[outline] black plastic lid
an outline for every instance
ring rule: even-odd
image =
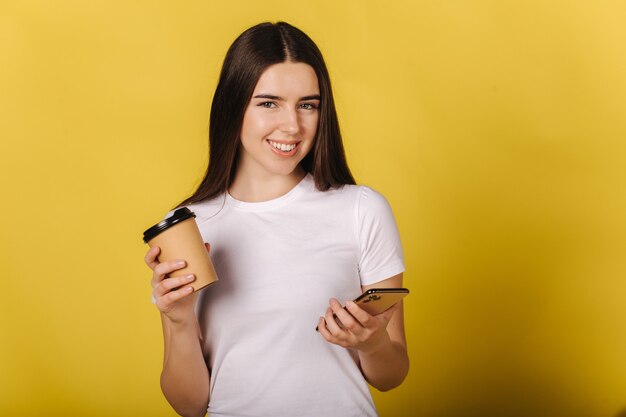
[[[147,243],[159,234],[171,227],[181,222],[190,218],[194,218],[197,216],[186,207],[178,209],[173,213],[173,215],[163,220],[157,224],[144,231],[143,238],[144,242]]]

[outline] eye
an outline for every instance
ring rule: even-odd
[[[262,102],[258,104],[257,105],[257,106],[267,108],[273,108],[277,107],[275,103],[270,101],[266,102]]]
[[[312,103],[302,103],[301,105],[300,103],[300,108],[301,108],[305,110],[314,110],[318,108],[318,104]]]

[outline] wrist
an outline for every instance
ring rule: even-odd
[[[183,330],[191,327],[193,328],[197,327],[197,317],[192,313],[184,316],[178,317],[173,317],[166,315],[168,314],[162,313],[163,319],[169,327],[175,330]]]
[[[375,339],[370,341],[362,346],[358,350],[362,356],[376,356],[392,347],[392,342],[386,330],[381,336]]]

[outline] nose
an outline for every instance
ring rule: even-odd
[[[287,133],[292,135],[298,133],[300,128],[299,127],[299,123],[297,111],[294,109],[285,109],[282,115],[280,122],[279,130],[282,132]]]

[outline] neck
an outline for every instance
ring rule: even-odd
[[[287,175],[272,175],[262,176],[236,175],[234,180],[228,191],[231,196],[238,200],[246,202],[260,202],[272,200],[280,197],[284,195],[294,188],[304,177],[306,173],[302,167],[298,166],[293,172]]]

